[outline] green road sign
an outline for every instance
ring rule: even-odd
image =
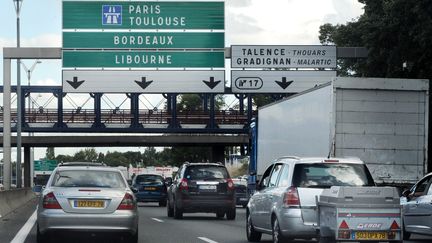
[[[100,67],[109,68],[187,68],[191,67],[200,68],[210,67],[217,68],[223,68],[225,60],[224,57],[224,51],[190,51],[186,52],[164,51],[135,51],[131,52],[127,51],[63,51],[63,67],[66,68],[102,68]]]
[[[120,1],[69,1],[63,0],[63,29],[220,29],[224,29],[224,2],[174,2]]]
[[[142,48],[146,49],[155,48],[224,48],[224,33],[216,32],[208,33],[192,33],[188,32],[178,33],[161,33],[113,32],[63,32],[63,48],[71,48],[75,49],[82,48],[99,48],[134,49]]]
[[[52,171],[56,168],[58,163],[57,162],[56,160],[35,160],[34,163],[34,170],[37,171]]]

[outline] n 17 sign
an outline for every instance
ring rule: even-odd
[[[253,70],[231,70],[231,87],[233,93],[298,93],[325,83],[329,82],[336,77],[336,71],[267,71],[259,70],[261,71]]]

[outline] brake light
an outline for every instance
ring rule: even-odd
[[[183,178],[180,182],[180,184],[179,189],[183,191],[188,191],[188,182],[186,178]]]
[[[62,209],[55,196],[53,192],[51,192],[44,196],[43,201],[43,208],[48,209]]]
[[[128,193],[126,193],[122,201],[117,209],[120,210],[133,210],[135,207],[135,203],[134,199],[132,195]]]
[[[326,159],[325,161],[324,159],[324,163],[337,163],[340,161],[338,160],[330,159]]]
[[[289,187],[287,192],[285,192],[284,199],[284,205],[285,207],[296,206],[300,206],[300,202],[298,193],[296,187]]]
[[[226,180],[227,184],[228,190],[234,190],[235,188],[234,184],[232,180],[232,178],[231,180],[230,178]]]

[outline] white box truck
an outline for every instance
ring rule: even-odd
[[[258,109],[258,122],[252,126],[252,149],[250,171],[260,176],[268,165],[281,156],[293,155],[298,156],[307,156],[358,157],[367,164],[377,184],[402,185],[414,183],[424,175],[427,170],[428,112],[428,80],[370,78],[351,78],[339,77],[328,83]]]

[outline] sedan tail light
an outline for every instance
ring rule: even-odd
[[[299,196],[297,190],[297,188],[292,186],[287,189],[289,190],[285,192],[284,199],[284,205],[285,207],[300,206],[300,201]]]
[[[136,205],[134,199],[132,195],[128,193],[126,193],[122,201],[117,209],[120,210],[132,210],[134,209]]]
[[[43,201],[43,208],[48,209],[62,209],[55,196],[53,192],[51,192],[44,196]]]

